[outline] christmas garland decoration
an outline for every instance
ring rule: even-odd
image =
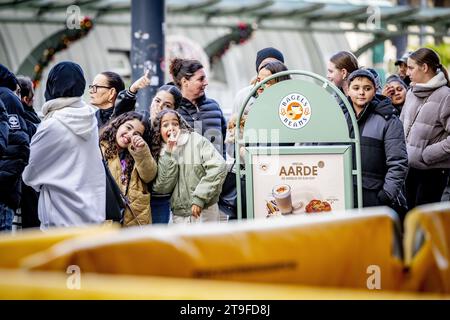
[[[213,64],[221,59],[221,58],[229,49],[231,45],[235,44],[240,45],[246,42],[250,38],[254,31],[254,28],[250,24],[244,23],[238,23],[238,25],[232,28],[229,33],[215,40],[211,43],[206,46],[205,51],[209,58],[211,64]]]
[[[42,54],[37,63],[35,64],[33,69],[34,73],[32,79],[35,89],[39,84],[44,70],[49,64],[53,58],[55,54],[59,52],[68,48],[70,44],[86,36],[90,32],[93,27],[93,22],[89,17],[84,17],[80,22],[80,28],[72,29],[66,29],[59,32],[52,37],[52,40],[57,41],[45,49]]]

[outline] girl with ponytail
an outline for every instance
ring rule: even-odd
[[[407,94],[400,118],[403,123],[407,147],[409,166],[409,170],[406,182],[407,196],[409,209],[422,204],[440,202],[442,194],[447,183],[450,165],[450,84],[447,70],[442,65],[438,54],[430,48],[420,48],[411,54],[407,62],[407,74],[411,80],[411,88]]]

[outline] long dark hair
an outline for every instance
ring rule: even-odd
[[[427,64],[428,67],[436,74],[438,73],[438,69],[442,71],[447,81],[447,86],[450,87],[450,82],[448,73],[445,67],[441,64],[439,55],[433,50],[428,48],[420,48],[409,55],[409,58],[415,61],[419,65]]]
[[[178,88],[181,88],[181,82],[182,78],[189,80],[194,74],[197,71],[204,68],[200,61],[196,60],[186,59],[175,58],[171,62],[169,70],[174,82]]]
[[[161,122],[164,115],[171,113],[175,115],[177,118],[180,126],[180,130],[186,132],[193,132],[193,130],[185,120],[181,116],[177,111],[170,109],[163,109],[155,118],[153,124],[152,131],[151,129],[152,142],[150,146],[151,153],[156,161],[159,157],[163,142],[161,135]]]
[[[271,72],[272,76],[273,75],[280,72],[287,71],[288,69],[285,65],[285,64],[279,61],[272,61],[260,67],[259,71],[262,69],[266,69]],[[280,82],[281,81],[288,80],[292,79],[290,75],[285,75],[283,76],[279,76],[274,79],[276,83]]]
[[[165,84],[158,88],[157,92],[164,91],[168,92],[173,96],[175,104],[175,108],[176,110],[179,106],[182,100],[182,94],[178,87],[170,84]]]
[[[122,114],[114,119],[101,129],[100,134],[100,142],[105,148],[104,156],[106,160],[114,159],[119,153],[119,147],[116,141],[116,135],[118,130],[121,125],[130,120],[134,120],[135,119],[139,120],[144,127],[144,133],[142,137],[147,144],[149,144],[151,140],[151,131],[149,121],[149,117],[148,113],[144,113],[133,111]],[[123,173],[128,177],[130,176],[134,166],[134,160],[128,150],[124,150],[125,154],[126,170],[127,171]]]

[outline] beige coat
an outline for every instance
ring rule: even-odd
[[[157,163],[153,158],[147,145],[138,153],[130,149],[129,151],[135,161],[134,167],[132,171],[127,194],[133,213],[127,207],[124,214],[124,220],[123,225],[127,227],[139,225],[138,220],[141,225],[151,224],[150,193],[147,188],[147,184],[155,178],[157,171]],[[119,156],[118,154],[112,159],[108,160],[108,165],[112,175],[119,186],[124,195],[126,191],[126,185],[121,184],[121,166]],[[104,146],[102,144],[103,154],[105,150]]]

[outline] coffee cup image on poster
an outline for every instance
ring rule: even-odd
[[[255,218],[263,218],[277,216],[327,212],[345,209],[344,160],[342,154],[278,155],[253,155],[252,159],[253,163],[252,171],[253,177],[253,199]]]

